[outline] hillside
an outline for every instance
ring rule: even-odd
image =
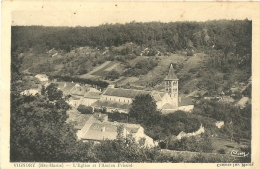
[[[163,90],[163,80],[166,74],[170,63],[174,64],[175,73],[179,79],[179,94],[185,96],[195,91],[208,91],[211,96],[222,91],[228,92],[234,83],[245,83],[251,76],[251,32],[252,28],[251,21],[247,20],[235,20],[231,21],[225,20],[218,21],[198,22],[186,22],[164,23],[157,22],[145,23],[135,23],[108,25],[103,25],[96,27],[78,27],[74,28],[64,27],[42,27],[38,26],[26,27],[12,26],[12,52],[19,54],[19,57],[23,62],[20,69],[25,73],[45,73],[52,76],[58,75],[65,76],[77,77],[94,80],[102,80],[114,85],[130,88],[150,89]]]

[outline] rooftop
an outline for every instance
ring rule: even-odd
[[[101,92],[92,92],[88,91],[90,92],[85,93],[84,97],[86,98],[95,99],[99,99],[101,94]]]
[[[104,95],[115,96],[120,97],[133,98],[139,95],[143,95],[152,93],[150,92],[152,91],[137,90],[133,89],[129,89],[115,88],[107,88],[103,94]]]
[[[53,83],[58,85],[58,89],[64,92],[62,93],[66,95],[70,94],[70,90],[76,85],[76,83],[66,82],[53,82]]]
[[[69,123],[73,124],[76,129],[81,129],[89,119],[92,115],[93,114],[82,114],[78,112],[74,111],[69,111],[69,117],[66,122]]]
[[[166,80],[178,80],[178,79],[174,72],[173,66],[171,63],[169,70],[169,72],[165,79]]]
[[[91,105],[96,106],[107,107],[111,107],[121,109],[129,109],[131,106],[132,105],[120,103],[119,102],[109,101],[101,101],[99,100],[95,102]]]
[[[131,98],[135,98],[136,96],[150,94],[148,95],[154,96],[152,97],[156,100],[154,101],[161,101],[161,96],[162,98],[165,93],[164,92],[150,91],[141,90],[131,89],[115,88],[108,88],[104,91],[103,95],[113,96],[120,97]]]
[[[120,125],[124,125],[124,128],[129,132],[131,132],[136,133],[141,126],[138,124],[116,123],[118,122],[104,122],[102,123],[93,123],[90,127],[88,131],[86,132],[82,138],[84,139],[97,140],[109,139],[112,140],[116,139],[117,133],[117,127]]]
[[[194,105],[193,101],[191,100],[194,100],[190,97],[182,97],[184,98],[179,98],[178,105],[179,107],[183,106]]]
[[[249,98],[248,97],[244,97],[242,98],[238,101],[237,105],[241,106],[245,106],[245,105],[249,100]]]

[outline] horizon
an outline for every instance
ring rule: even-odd
[[[167,22],[157,21],[142,21],[138,22],[134,20],[129,22],[121,23],[102,23],[98,25],[88,26],[85,25],[85,26],[78,25],[74,26],[60,26],[42,25],[11,25],[11,27],[21,26],[22,27],[31,27],[35,26],[36,27],[64,27],[62,28],[68,27],[72,28],[83,27],[81,28],[88,27],[97,27],[107,25],[124,25],[134,23],[142,24],[151,23],[161,23],[163,24],[176,23],[180,22],[185,23],[189,22],[202,23],[208,22],[221,21],[242,21],[246,20],[251,21],[253,20],[246,18],[242,19],[215,19],[203,21],[191,21],[187,20],[183,21],[171,21]]]
[[[58,6],[54,3],[47,2],[47,4],[41,3],[35,3],[34,6],[29,3],[23,7],[21,7],[17,10],[12,11],[11,16],[11,26],[62,26],[75,27],[79,26],[84,27],[98,26],[106,24],[125,24],[134,21],[138,23],[141,22],[160,22],[164,23],[175,22],[204,22],[212,20],[243,20],[247,18],[252,21],[250,10],[240,3],[233,4],[235,8],[230,8],[229,3],[201,3],[187,2],[183,3],[173,2],[102,2],[76,3],[72,5],[68,5],[71,3],[64,2],[63,6]]]

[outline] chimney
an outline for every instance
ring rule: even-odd
[[[101,130],[103,132],[105,132],[105,127],[102,127]]]

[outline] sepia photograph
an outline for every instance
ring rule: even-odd
[[[259,84],[252,91],[253,71],[253,24],[255,20],[250,11],[241,5],[236,8],[227,3],[202,3],[196,7],[194,3],[152,2],[125,2],[93,3],[78,3],[70,8],[67,4],[54,10],[56,4],[36,3],[34,8],[27,10],[12,10],[10,17],[10,60],[9,91],[10,103],[6,104],[9,108],[9,140],[7,161],[14,167],[29,167],[33,163],[39,163],[38,167],[52,168],[63,167],[64,163],[71,167],[91,167],[88,165],[97,163],[97,167],[132,167],[136,163],[173,163],[196,163],[216,163],[214,167],[233,167],[234,162],[239,167],[254,167],[252,158],[253,118],[253,96]],[[260,145],[255,145],[256,150]]]

